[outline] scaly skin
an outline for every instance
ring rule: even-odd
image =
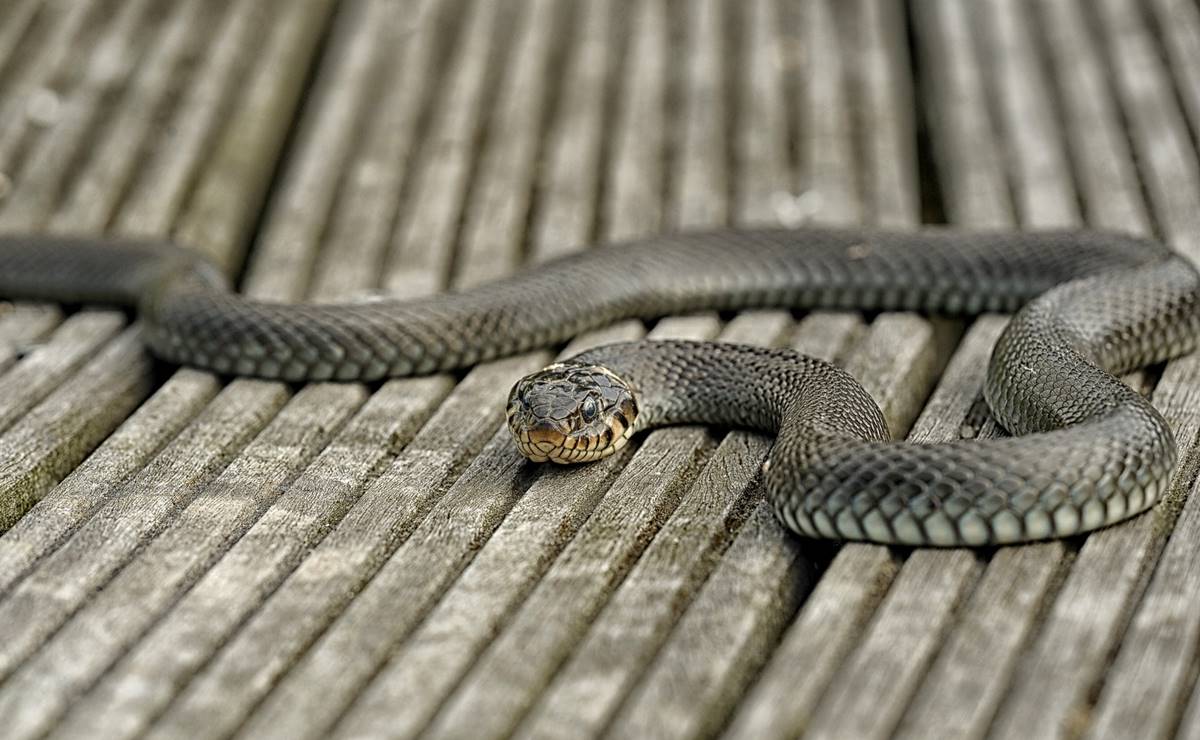
[[[1000,424],[1024,437],[923,446],[885,441],[874,404],[838,370],[789,353],[704,344],[641,343],[603,348],[580,358],[625,379],[637,390],[638,427],[695,422],[759,428],[777,435],[765,483],[780,520],[805,535],[914,544],[996,544],[1072,534],[1112,523],[1150,507],[1165,488],[1176,454],[1169,428],[1150,404],[1111,375],[1193,350],[1200,330],[1200,280],[1191,265],[1159,244],[1123,235],[1088,231],[978,233],[937,230],[903,233],[856,230],[797,229],[686,234],[593,250],[465,292],[415,300],[376,300],[334,305],[260,303],[231,293],[212,268],[183,251],[163,245],[51,237],[0,237],[0,295],[76,301],[137,304],[151,349],[165,359],[225,373],[292,380],[366,380],[450,369],[555,343],[614,321],[705,309],[770,307],[911,310],[962,316],[1021,309],[1001,337],[989,367],[985,395]]]

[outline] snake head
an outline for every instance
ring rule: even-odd
[[[508,426],[521,453],[534,462],[548,461],[565,464],[598,460],[614,453],[623,447],[634,432],[638,408],[634,388],[613,372],[600,365],[566,362],[555,364],[519,380],[510,393],[507,409]]]

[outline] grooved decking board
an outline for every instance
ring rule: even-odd
[[[761,499],[759,471],[770,441],[752,433],[688,427],[647,433],[611,460],[574,470],[531,465],[517,456],[502,425],[505,393],[519,375],[590,345],[640,337],[705,337],[793,347],[843,363],[879,401],[894,436],[928,441],[1000,434],[979,395],[989,352],[1007,319],[990,315],[965,324],[907,314],[749,312],[623,323],[556,347],[446,375],[371,384],[285,384],[221,378],[152,361],[127,313],[100,307],[0,306],[0,633],[0,714],[11,737],[936,737],[1200,737],[1195,503],[1200,361],[1188,357],[1127,379],[1148,394],[1177,433],[1182,458],[1166,502],[1153,513],[1082,539],[992,550],[928,550],[810,542],[786,533]],[[330,301],[463,288],[579,249],[666,230],[810,222],[914,228],[923,217],[983,228],[1098,226],[1160,235],[1190,257],[1200,255],[1200,179],[1194,133],[1200,121],[1200,11],[1184,0],[909,0],[211,0],[12,0],[0,7],[0,229],[171,237],[210,256],[257,299]]]

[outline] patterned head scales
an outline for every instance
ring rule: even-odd
[[[593,461],[609,456],[624,446],[634,431],[638,409],[634,392],[630,385],[608,369],[600,366],[567,362],[556,364],[519,380],[510,393],[507,410],[508,426],[521,453],[535,462],[549,461],[563,464]]]

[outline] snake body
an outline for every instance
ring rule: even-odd
[[[291,380],[367,380],[448,370],[556,343],[623,318],[654,318],[679,312],[767,307],[908,310],[955,316],[1017,311],[992,355],[984,391],[995,418],[1016,437],[925,445],[890,441],[879,408],[849,376],[829,364],[788,351],[709,343],[637,342],[597,348],[517,384],[508,413],[521,450],[538,459],[592,459],[610,454],[638,430],[678,422],[755,428],[776,435],[764,478],[766,493],[782,521],[804,535],[913,544],[995,544],[1074,534],[1117,521],[1152,506],[1166,486],[1177,453],[1169,427],[1155,408],[1113,375],[1194,350],[1200,330],[1200,279],[1190,263],[1156,242],[1118,234],[1085,231],[980,233],[930,229],[914,233],[806,228],[794,230],[723,231],[662,237],[587,251],[467,291],[414,300],[368,300],[336,304],[271,304],[234,294],[217,270],[188,251],[162,244],[59,237],[0,237],[0,294],[8,297],[136,304],[150,349],[166,360],[228,373]],[[598,434],[581,434],[600,422]]]

